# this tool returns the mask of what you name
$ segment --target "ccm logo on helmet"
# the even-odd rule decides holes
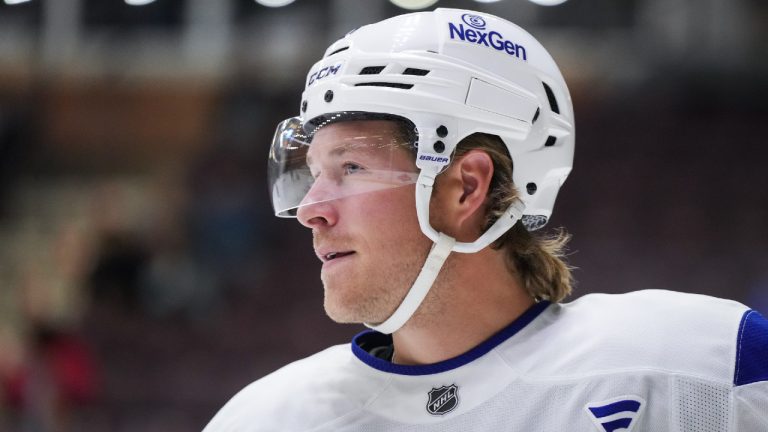
[[[430,161],[442,163],[447,163],[449,160],[449,158],[440,156],[422,155],[418,159],[425,161]]]
[[[498,32],[495,31],[485,32],[485,21],[479,16],[468,16],[466,14],[461,18],[466,22],[472,23],[472,28],[467,28],[462,24],[456,24],[449,22],[449,31],[451,39],[458,39],[462,41],[474,43],[492,48],[498,51],[503,51],[510,55],[521,59],[527,62],[527,56],[525,47],[507,40]]]
[[[339,64],[323,67],[318,71],[311,73],[308,82],[307,86],[311,86],[315,82],[332,75],[335,75],[340,69],[343,63],[337,63]]]

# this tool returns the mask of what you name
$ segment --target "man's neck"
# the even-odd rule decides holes
[[[452,256],[452,262],[448,263],[420,308],[414,316],[404,327],[393,334],[396,362],[400,364],[430,364],[446,360],[465,353],[489,338],[515,320],[533,305],[534,301],[524,290],[520,280],[508,271],[500,251],[487,249],[476,254],[456,254]]]

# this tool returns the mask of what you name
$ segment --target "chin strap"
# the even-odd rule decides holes
[[[513,226],[522,217],[525,206],[521,200],[516,199],[491,227],[475,241],[470,243],[457,242],[454,238],[438,232],[429,224],[429,205],[435,178],[439,174],[440,168],[427,169],[422,168],[416,185],[416,200],[417,214],[421,230],[434,244],[418,277],[401,303],[392,315],[382,323],[376,325],[365,323],[367,327],[385,334],[391,334],[398,330],[411,318],[426,296],[451,251],[462,253],[475,253],[486,247],[496,240]]]
[[[372,329],[385,334],[389,334],[393,333],[402,327],[412,316],[418,308],[426,296],[440,271],[445,261],[452,250],[456,242],[454,238],[441,233],[439,233],[438,239],[434,244],[419,275],[401,303],[395,311],[388,319],[381,323],[376,325],[365,323],[366,326]]]

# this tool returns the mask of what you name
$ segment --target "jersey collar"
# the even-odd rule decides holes
[[[359,360],[371,367],[380,371],[400,375],[416,376],[436,374],[455,369],[467,364],[483,356],[499,345],[513,336],[528,325],[536,318],[551,304],[547,300],[535,304],[514,321],[482,343],[465,353],[453,358],[436,363],[424,365],[404,365],[394,364],[371,354],[362,346],[380,346],[392,343],[391,335],[387,335],[371,330],[364,331],[354,337],[351,345],[353,353]]]

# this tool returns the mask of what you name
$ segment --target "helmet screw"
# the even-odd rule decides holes
[[[445,149],[445,144],[441,141],[436,141],[433,146],[434,150],[438,153],[442,153]]]
[[[527,193],[530,195],[532,195],[536,193],[537,189],[537,185],[534,183],[528,183],[526,186]]]
[[[436,131],[437,135],[442,138],[446,137],[448,133],[448,129],[443,125],[442,125],[438,127]]]
[[[302,112],[306,112],[308,104],[306,100],[304,100],[301,105],[301,110]]]
[[[334,95],[332,90],[328,90],[325,94],[324,96],[324,100],[327,102],[331,102],[333,99]]]

